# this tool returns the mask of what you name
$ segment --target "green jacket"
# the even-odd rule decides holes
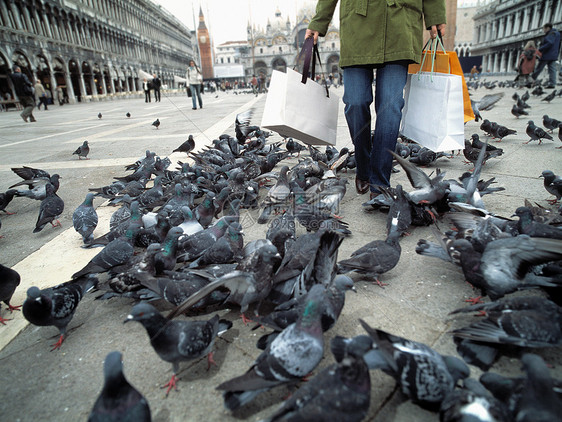
[[[419,63],[423,46],[424,19],[427,30],[434,25],[446,23],[445,0],[340,0],[340,58],[339,65],[343,67],[355,65],[378,64],[400,60],[406,60]],[[338,0],[318,0],[315,17],[311,21],[308,28],[319,32],[320,37],[325,35],[332,18]]]

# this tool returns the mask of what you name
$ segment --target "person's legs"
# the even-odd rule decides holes
[[[371,152],[371,115],[370,106],[373,101],[372,85],[373,77],[373,68],[370,66],[344,67],[344,90],[343,101],[345,105],[345,115],[349,130],[355,149],[356,165],[356,178],[365,182],[369,181],[370,177],[369,163]]]
[[[375,106],[376,120],[370,159],[370,175],[371,191],[376,192],[376,186],[390,186],[390,176],[392,168],[392,156],[387,150],[394,151],[398,135],[404,102],[403,92],[407,79],[408,69],[407,65],[399,64],[386,64],[376,70]]]
[[[546,66],[547,62],[542,60],[539,60],[538,64],[535,70],[532,74],[532,78],[536,81],[538,77],[544,68]]]
[[[197,108],[197,97],[196,99],[197,94],[197,90],[196,85],[192,84],[189,89],[190,89],[192,96],[191,94],[192,102],[192,108],[195,109]]]
[[[557,65],[556,61],[553,60],[548,62],[548,66],[549,82],[548,81],[549,86],[553,86],[554,87],[556,86],[557,78]]]
[[[199,103],[199,107],[202,108],[203,108],[202,96],[201,95],[201,84],[197,85],[197,98]]]

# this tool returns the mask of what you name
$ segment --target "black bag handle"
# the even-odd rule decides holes
[[[314,41],[313,36],[305,39],[303,46],[297,58],[297,64],[304,52],[304,61],[303,66],[302,77],[301,82],[305,85],[310,73],[310,77],[313,81],[315,80],[316,60],[322,66],[318,48]],[[327,85],[325,85],[326,92],[326,96],[329,97],[329,91]],[[309,68],[312,60],[312,65],[311,69]]]

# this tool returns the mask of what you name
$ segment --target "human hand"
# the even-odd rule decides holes
[[[319,33],[318,31],[310,30],[312,29],[307,29],[305,35],[305,39],[312,37],[313,37],[314,41],[314,44],[317,44]]]
[[[429,29],[431,39],[432,38],[433,39],[437,38],[438,30],[442,38],[445,34],[445,32],[446,24],[437,24],[439,25],[435,25],[431,26],[430,31]]]

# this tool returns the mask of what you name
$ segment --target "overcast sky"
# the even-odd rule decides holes
[[[194,19],[197,26],[200,6],[205,17],[205,21],[216,46],[227,41],[247,40],[247,26],[249,20],[257,26],[265,27],[268,18],[273,19],[278,8],[284,20],[288,17],[292,24],[296,23],[297,11],[306,6],[315,6],[316,0],[151,0],[156,3],[160,4],[175,16],[190,29],[194,29]]]

